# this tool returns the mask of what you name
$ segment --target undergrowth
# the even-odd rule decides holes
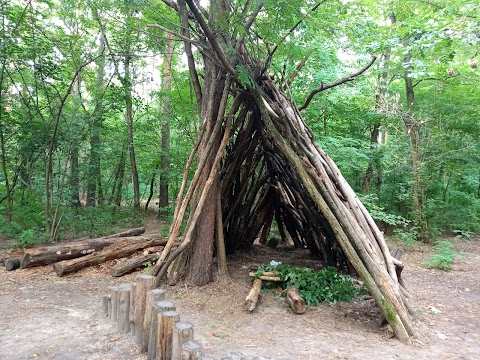
[[[460,254],[454,250],[454,245],[452,242],[445,240],[440,240],[435,242],[434,247],[435,252],[431,254],[429,258],[425,263],[428,268],[432,268],[447,271],[451,269],[454,259]]]
[[[255,276],[260,277],[266,272],[276,272],[275,276],[281,277],[282,282],[265,281],[265,288],[275,288],[279,286],[286,290],[289,286],[295,286],[298,291],[307,304],[311,306],[316,306],[321,302],[330,304],[334,304],[339,301],[351,302],[362,291],[362,287],[356,286],[354,279],[348,276],[340,274],[332,267],[327,267],[320,270],[315,270],[308,268],[300,268],[281,264],[277,265],[263,264],[258,269]]]
[[[57,234],[56,241],[67,239],[83,237],[98,237],[118,232],[128,228],[141,226],[143,222],[142,216],[135,214],[133,208],[129,207],[101,206],[93,207],[63,208],[61,220]],[[27,247],[50,241],[45,230],[45,219],[43,215],[43,208],[33,204],[28,204],[24,206],[18,206],[12,214],[12,220],[7,225],[6,220],[2,215],[0,210],[0,233],[12,240],[19,247]]]

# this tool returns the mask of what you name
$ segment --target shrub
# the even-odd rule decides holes
[[[425,264],[427,267],[446,271],[450,270],[452,265],[455,258],[458,254],[454,249],[454,245],[450,242],[445,240],[441,240],[435,242],[434,246],[435,252],[429,256],[429,260],[426,261]]]
[[[321,302],[333,304],[339,301],[351,302],[360,293],[362,289],[356,286],[353,278],[340,274],[332,267],[327,267],[316,271],[309,268],[300,268],[289,265],[276,265],[262,264],[256,273],[256,277],[262,276],[266,272],[276,271],[282,282],[282,283],[266,281],[265,287],[269,288],[281,286],[284,290],[291,286],[295,286],[307,305],[316,306]]]

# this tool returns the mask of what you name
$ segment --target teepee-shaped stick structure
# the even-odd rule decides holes
[[[170,1],[165,2],[179,13],[182,26],[180,31],[169,30],[184,40],[191,75],[202,120],[202,131],[188,161],[177,203],[168,243],[153,271],[159,282],[167,273],[172,279],[184,273],[191,282],[201,284],[210,281],[213,254],[216,238],[219,261],[224,251],[231,253],[238,249],[250,246],[258,236],[265,240],[274,219],[283,238],[290,237],[297,247],[306,247],[328,264],[359,275],[396,335],[402,342],[408,342],[414,331],[409,311],[408,296],[397,276],[397,268],[402,265],[390,255],[382,234],[368,212],[345,180],[333,161],[315,142],[309,130],[304,123],[297,107],[270,78],[264,64],[270,62],[272,51],[265,63],[252,58],[246,44],[247,34],[261,8],[261,2],[255,9],[245,10],[246,21],[242,32],[234,31],[227,35],[214,26],[215,22],[230,12],[229,1],[220,1],[209,13],[190,0],[179,0],[176,5]],[[198,77],[192,51],[192,42],[204,57],[203,84]],[[197,154],[196,170],[187,187],[188,174]],[[173,249],[183,224],[186,224],[181,245]],[[373,60],[361,71],[343,80],[350,81],[373,64]],[[194,37],[190,29],[197,29]]]

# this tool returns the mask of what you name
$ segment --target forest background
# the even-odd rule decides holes
[[[72,0],[32,1],[0,1],[0,233],[23,246],[85,235],[97,236],[143,222],[145,208],[154,209],[168,224],[180,185],[187,157],[198,136],[201,125],[181,39],[165,32],[163,27],[178,28],[179,20],[169,7],[170,1],[138,0],[76,1]],[[313,1],[282,1],[266,0],[252,29],[258,38],[258,58],[278,46],[270,66],[270,74],[297,103],[316,140],[336,162],[346,178],[383,229],[406,242],[433,241],[443,232],[453,232],[466,237],[480,231],[480,87],[480,71],[478,67],[480,32],[480,5],[473,1],[367,1],[323,1],[312,13]],[[242,12],[247,1],[231,1],[234,7],[226,27],[242,27],[246,20]],[[351,76],[371,61],[373,55],[378,58],[373,66],[358,77]],[[292,32],[287,31],[300,20],[304,21]],[[345,80],[341,86],[334,86],[339,79]],[[250,1],[255,7],[260,1]]]

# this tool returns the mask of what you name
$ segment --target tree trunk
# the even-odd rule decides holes
[[[103,196],[101,188],[101,167],[100,163],[101,141],[100,137],[103,121],[103,100],[104,88],[105,66],[105,59],[102,55],[97,62],[98,69],[97,72],[97,83],[95,97],[95,110],[92,124],[90,132],[90,148],[88,172],[87,183],[87,206],[95,206],[98,201],[99,204],[103,202]],[[105,48],[105,36],[101,33],[100,40],[100,49],[102,53]]]
[[[133,107],[132,88],[132,81],[130,71],[131,55],[127,54],[125,57],[124,66],[125,64],[125,75],[124,82],[126,102],[126,118],[128,133],[128,147],[130,159],[130,163],[132,176],[132,182],[134,194],[133,203],[135,209],[138,209],[140,206],[140,196],[139,181],[136,160],[134,145],[133,126],[133,112],[132,105]]]
[[[78,162],[79,148],[77,143],[75,142],[72,146],[70,157],[70,185],[71,199],[71,203],[73,207],[81,207],[80,199],[79,174]]]
[[[125,146],[123,146],[121,152],[120,158],[117,165],[114,176],[112,188],[111,198],[110,202],[118,206],[122,205],[121,204],[122,198],[122,191],[124,178],[126,161],[125,150]]]
[[[420,130],[422,125],[415,118],[415,96],[413,82],[407,71],[404,76],[407,105],[407,113],[404,117],[405,130],[410,141],[410,157],[412,169],[413,186],[412,193],[412,208],[413,222],[418,232],[418,239],[422,241],[426,241],[426,227],[424,201],[423,172],[423,163],[421,158],[420,147],[421,143],[420,136]],[[409,52],[404,58],[404,63],[407,68],[410,66],[411,56]],[[404,47],[408,46],[409,40],[408,38],[404,40]]]
[[[172,86],[172,73],[173,43],[173,35],[167,32],[167,41],[165,46],[165,50],[163,66],[162,89],[163,95],[161,101],[161,120],[161,150],[159,188],[159,216],[164,219],[167,214],[169,183],[170,145],[170,93]]]

